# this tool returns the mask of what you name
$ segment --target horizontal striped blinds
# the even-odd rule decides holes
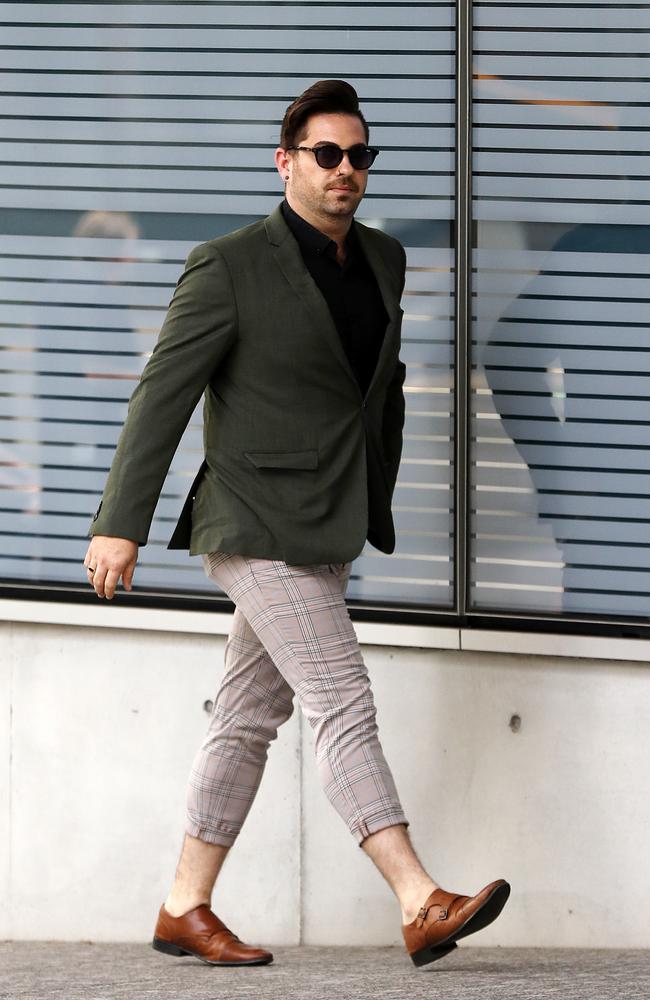
[[[454,7],[451,3],[336,2],[182,3],[1,3],[0,134],[0,273],[2,377],[0,404],[0,574],[7,583],[85,585],[81,568],[89,522],[99,500],[131,392],[152,349],[178,275],[191,246],[266,215],[282,197],[272,160],[282,115],[289,102],[317,78],[340,76],[357,86],[376,144],[382,148],[359,217],[400,237],[408,252],[403,357],[407,364],[407,418],[404,458],[396,491],[397,553],[388,560],[368,546],[354,567],[349,596],[388,604],[451,605],[452,254],[450,242],[453,184]],[[200,413],[196,412],[175,457],[159,503],[149,545],[142,552],[136,582],[143,592],[208,593],[200,562],[165,549],[181,504],[201,459]]]
[[[650,613],[650,342],[648,279],[650,272],[650,170],[648,164],[648,92],[650,9],[646,4],[572,2],[544,5],[480,2],[475,7],[472,169],[476,242],[474,260],[474,378],[472,404],[472,608],[644,618]]]

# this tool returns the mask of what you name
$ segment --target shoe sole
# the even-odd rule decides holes
[[[499,916],[509,897],[511,889],[510,884],[506,883],[494,889],[481,908],[470,917],[452,937],[454,941],[481,930],[492,922]]]
[[[428,946],[414,953],[410,957],[416,966],[422,966],[443,957],[455,948],[457,940],[481,930],[495,920],[501,912],[510,894],[511,888],[507,882],[502,885],[496,887],[477,911],[449,937],[434,946]]]
[[[443,957],[458,947],[454,941],[445,945],[434,946],[421,949],[410,956],[414,964],[419,967],[426,965]]]
[[[247,960],[233,961],[212,961],[195,952],[183,949],[172,943],[156,937],[153,937],[152,946],[157,951],[176,957],[190,956],[198,959],[204,963],[213,966],[237,966],[260,965],[270,964],[273,960],[272,954],[269,958],[260,958]]]

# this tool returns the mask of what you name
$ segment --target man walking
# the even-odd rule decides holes
[[[379,742],[371,686],[344,598],[350,566],[367,541],[385,553],[395,549],[391,502],[401,456],[405,367],[399,359],[401,311],[399,304],[405,281],[405,253],[396,239],[353,222],[377,151],[368,146],[369,132],[354,89],[344,81],[328,80],[314,84],[287,109],[274,161],[285,185],[285,200],[267,219],[193,249],[178,283],[154,351],[131,400],[84,564],[97,595],[111,599],[120,578],[129,591],[140,544],[146,544],[151,519],[170,461],[199,398],[204,392],[205,456],[169,546],[202,555],[206,571],[237,607],[226,649],[225,670],[209,729],[190,776],[186,834],[174,883],[160,911],[153,946],[171,955],[190,954],[216,965],[269,963],[273,955],[240,942],[210,909],[213,889],[222,865],[243,824],[260,783],[270,741],[292,713],[294,694],[314,730],[319,773],[326,795],[399,899],[406,949],[417,966],[450,953],[459,938],[481,929],[498,916],[511,891],[504,879],[495,880],[473,897],[444,892],[423,869],[412,847],[394,781]]]

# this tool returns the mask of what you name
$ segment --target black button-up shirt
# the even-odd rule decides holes
[[[337,247],[335,242],[308,223],[291,208],[285,200],[282,205],[283,215],[298,243],[305,264],[328,306],[350,365],[364,397],[374,374],[388,320],[388,316],[375,276],[364,255],[353,223],[346,239],[346,260],[341,266],[336,259]]]

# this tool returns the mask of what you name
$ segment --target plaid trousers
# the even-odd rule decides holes
[[[260,784],[270,742],[276,738],[278,727],[292,715],[294,693],[314,732],[318,771],[325,793],[360,844],[370,834],[394,824],[407,824],[378,736],[375,707],[368,674],[344,599],[351,563],[292,566],[281,561],[257,559],[214,552],[203,557],[206,572],[236,604],[232,630],[226,643],[225,670],[216,699],[207,735],[194,762],[189,781],[187,833],[204,841],[230,846],[239,833]]]

